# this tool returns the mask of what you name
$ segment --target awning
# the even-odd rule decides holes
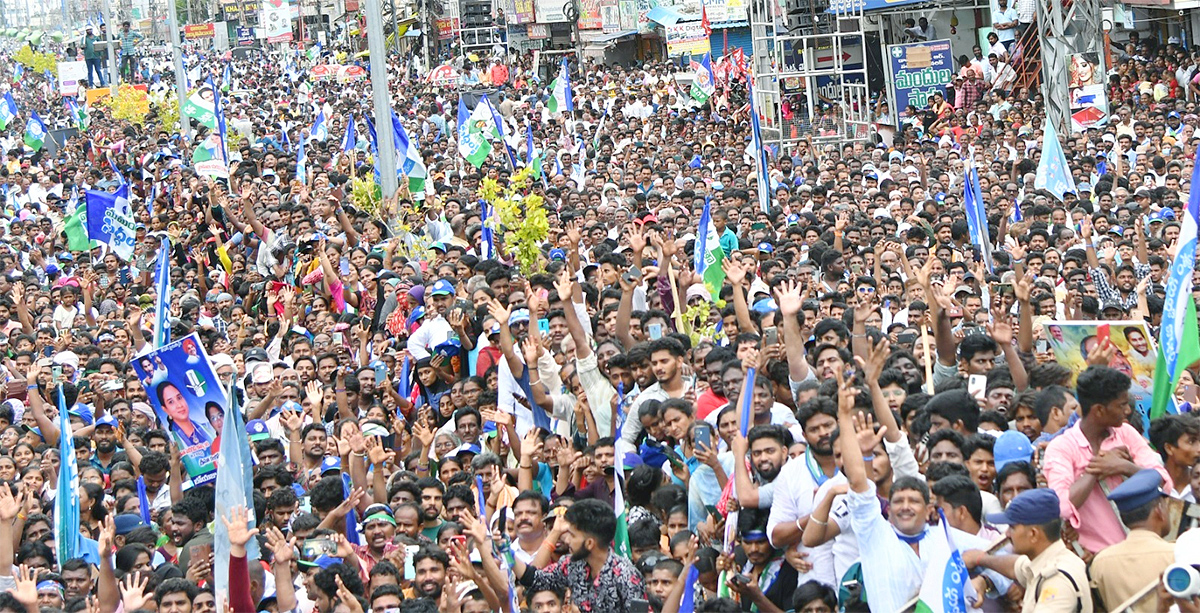
[[[608,43],[617,41],[623,38],[633,36],[637,34],[637,29],[605,34],[601,36],[584,41],[587,45],[602,45]]]
[[[683,19],[684,16],[675,10],[661,6],[656,6],[648,11],[646,15],[647,19],[665,26],[674,25]]]

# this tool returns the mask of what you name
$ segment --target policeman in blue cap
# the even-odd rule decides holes
[[[1111,491],[1108,495],[1128,532],[1127,538],[1100,551],[1090,565],[1092,584],[1100,597],[1103,610],[1113,610],[1151,585],[1156,585],[1161,575],[1174,560],[1174,545],[1163,539],[1170,531],[1168,495],[1161,489],[1163,478],[1155,469],[1145,469],[1136,473]],[[1138,611],[1154,609],[1153,590],[1149,590],[1133,609]]]
[[[1025,590],[1022,610],[1057,613],[1092,613],[1093,609],[1086,564],[1061,541],[1062,522],[1058,495],[1052,489],[1040,488],[1025,491],[1017,495],[1002,513],[989,514],[986,518],[987,523],[1009,525],[1008,535],[1013,551],[1018,555],[994,555],[978,550],[963,551],[963,559],[968,568],[980,567],[996,571],[1019,582]]]

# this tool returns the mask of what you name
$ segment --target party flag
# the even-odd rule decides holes
[[[40,150],[43,146],[48,132],[45,125],[36,112],[32,112],[30,117],[26,124],[26,129],[24,137],[24,143],[35,151]]]
[[[61,383],[59,383],[57,396],[59,428],[59,457],[65,459],[59,464],[57,487],[54,506],[54,523],[57,560],[66,561],[76,557],[81,536],[80,529],[80,516],[79,475],[72,429]]]
[[[770,205],[770,180],[768,174],[768,166],[766,148],[762,137],[756,99],[754,94],[752,82],[748,81],[748,93],[752,131],[752,141],[751,150],[756,159],[757,169],[757,186],[756,190],[761,211],[765,214],[769,213]]]
[[[229,576],[230,542],[227,528],[221,518],[229,517],[232,510],[237,507],[248,508],[248,528],[253,530],[256,522],[253,503],[252,457],[248,437],[238,401],[236,390],[230,389],[228,393],[230,409],[226,414],[221,438],[215,487],[215,509],[217,518],[214,524],[213,540],[214,586],[219,612],[224,602],[228,602],[230,585]],[[246,545],[246,556],[248,563],[253,564],[259,557],[258,540],[252,537]]]
[[[948,546],[945,550],[935,550],[928,564],[918,596],[918,601],[913,613],[941,613],[971,610],[967,605],[975,599],[975,593],[969,581],[970,577],[960,551],[955,547],[949,529],[949,523],[939,507],[938,513]]]
[[[706,196],[703,210],[699,222],[696,244],[694,250],[694,270],[703,280],[711,296],[717,297],[725,279],[725,274],[722,267],[724,252],[720,244],[720,237],[711,218],[710,198]]]
[[[6,129],[16,118],[19,112],[17,105],[12,97],[11,93],[6,93],[2,101],[0,101],[0,130]]]
[[[1054,126],[1054,121],[1044,122],[1043,148],[1041,157],[1036,171],[1034,185],[1035,189],[1044,189],[1053,194],[1061,201],[1065,193],[1077,193],[1073,176],[1069,169],[1066,158]]]
[[[1173,401],[1173,390],[1177,387],[1183,371],[1200,358],[1200,332],[1198,328],[1195,301],[1193,297],[1193,277],[1198,241],[1198,220],[1200,216],[1200,189],[1192,189],[1183,217],[1177,242],[1178,250],[1169,269],[1163,311],[1157,362],[1154,374],[1154,383],[1150,419],[1154,419],[1168,413],[1179,412]],[[1193,169],[1192,181],[1200,180],[1200,165]]]
[[[171,247],[169,238],[164,235],[161,240],[160,248],[157,255],[154,278],[155,282],[156,292],[153,344],[154,349],[160,348],[170,342],[168,315],[168,306],[170,302],[170,255]]]
[[[551,114],[556,114],[574,111],[573,93],[569,78],[568,60],[564,57],[561,62],[559,75],[550,83],[551,96],[547,104],[547,108]]]

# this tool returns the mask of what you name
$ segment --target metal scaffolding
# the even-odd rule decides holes
[[[1101,28],[1101,8],[1098,0],[1037,0],[1038,33],[1042,56],[1042,88],[1047,118],[1053,124],[1060,135],[1072,134],[1070,96],[1068,92],[1070,55],[1080,52],[1099,52],[1102,62],[1104,38]],[[1110,68],[1104,65],[1103,70]]]
[[[864,48],[863,3],[859,0],[750,0],[749,17],[753,47],[752,61],[757,109],[760,113],[764,142],[778,144],[782,149],[809,138],[816,142],[842,142],[867,139],[870,119],[870,104]]]

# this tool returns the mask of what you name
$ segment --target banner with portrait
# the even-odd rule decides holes
[[[1076,133],[1086,131],[1088,128],[1106,124],[1109,117],[1107,97],[1105,89],[1105,74],[1100,54],[1096,52],[1075,53],[1070,57],[1068,91],[1069,95],[1072,131]]]
[[[1143,424],[1148,432],[1149,416],[1152,400],[1154,372],[1157,360],[1157,351],[1151,334],[1144,322],[1124,321],[1049,321],[1044,323],[1044,336],[1054,353],[1056,361],[1072,371],[1071,385],[1074,386],[1076,377],[1087,368],[1087,357],[1100,346],[1102,337],[1106,335],[1114,346],[1115,352],[1108,365],[1131,377],[1130,401],[1135,411],[1140,413]]]
[[[216,478],[216,456],[223,419],[228,407],[228,401],[197,333],[193,334],[134,358],[135,371],[146,392],[149,404],[154,408],[159,426],[167,430],[179,451],[185,473],[184,488],[211,482]]]

